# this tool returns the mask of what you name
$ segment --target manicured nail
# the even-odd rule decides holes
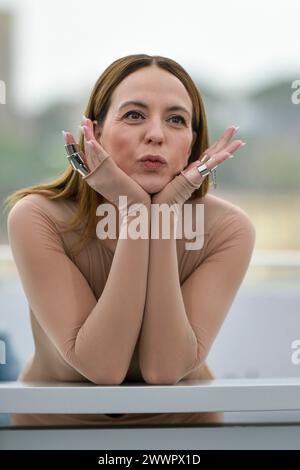
[[[87,120],[88,120],[86,116],[83,114],[82,117],[85,123]]]
[[[246,142],[244,142],[239,146],[242,147],[246,145]]]
[[[84,126],[78,125],[80,126],[78,126],[82,134],[84,135]]]
[[[227,158],[234,158],[234,155],[232,154]]]
[[[240,127],[241,126],[231,126],[235,128],[234,134],[235,133],[236,133]]]
[[[63,137],[66,138],[66,131],[62,130]]]

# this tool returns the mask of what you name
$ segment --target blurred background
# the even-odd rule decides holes
[[[0,322],[1,358],[0,363],[0,380],[15,380],[33,349],[27,302],[8,244],[6,222],[7,215],[3,213],[2,202],[13,191],[36,183],[47,182],[59,175],[67,166],[61,130],[69,130],[79,137],[78,127],[91,90],[101,73],[116,59],[129,54],[140,53],[167,56],[179,62],[193,78],[203,98],[206,109],[211,144],[230,125],[240,126],[237,137],[248,144],[217,170],[217,189],[211,188],[212,193],[242,207],[255,223],[257,235],[256,244],[250,267],[208,358],[208,363],[217,378],[270,377],[300,376],[300,365],[292,362],[292,343],[300,338],[300,184],[300,69],[299,36],[300,2],[290,0],[279,1],[271,3],[251,0],[203,1],[153,0],[144,4],[136,0],[102,2],[90,0],[84,2],[61,0],[0,0]],[[233,419],[228,412],[227,420]]]

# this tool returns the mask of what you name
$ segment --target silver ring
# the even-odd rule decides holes
[[[204,160],[206,163],[204,163],[198,166],[197,169],[201,176],[204,177],[210,173],[216,168],[217,168],[217,165],[216,165],[211,169],[207,168],[206,164],[208,161],[212,160],[212,158],[211,156],[208,160]],[[201,160],[203,161],[203,159]]]
[[[74,170],[80,173],[82,177],[87,176],[90,172],[85,163],[78,152],[77,152],[76,148],[74,144],[64,144],[67,154],[67,158]]]
[[[210,172],[210,171],[207,167],[205,163],[203,164],[198,166],[197,169],[201,176],[203,177],[207,176]]]

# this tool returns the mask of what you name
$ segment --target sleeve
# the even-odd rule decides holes
[[[96,299],[85,278],[77,267],[66,254],[62,240],[54,223],[43,208],[28,196],[17,202],[9,212],[7,222],[9,241],[13,255],[27,299],[35,316],[66,362],[91,381],[98,384],[118,384],[126,374],[139,332],[142,319],[147,278],[148,256],[148,240],[133,240],[124,238],[118,242],[109,275],[100,298]]]
[[[146,191],[134,180],[116,164],[112,158],[108,155],[87,175],[82,178],[85,181],[97,192],[116,205],[119,206],[119,195],[127,197],[127,202],[126,207],[139,203],[147,205],[150,203],[150,197]]]
[[[207,246],[207,254],[201,263],[186,280],[181,287],[186,313],[197,339],[198,351],[194,364],[189,372],[197,367],[205,360],[230,308],[247,271],[251,258],[255,243],[256,234],[255,227],[246,212],[236,206],[224,215],[221,222],[216,224]]]
[[[197,184],[190,181],[181,173],[173,178],[160,192],[155,194],[152,198],[152,202],[157,204],[164,203],[171,205],[176,204],[182,205],[185,201],[189,199],[194,191],[200,187],[200,184]]]

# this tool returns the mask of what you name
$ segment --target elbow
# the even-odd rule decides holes
[[[205,362],[207,355],[208,354],[204,354],[199,357],[199,352],[198,352],[196,360],[195,359],[190,367],[184,367],[180,370],[164,372],[158,370],[158,368],[153,368],[146,370],[141,370],[142,376],[144,381],[149,384],[156,385],[174,385],[183,380],[187,376],[193,372],[199,369]]]
[[[89,371],[81,372],[88,380],[96,385],[119,385],[123,382],[124,378],[125,377],[119,378],[121,377],[116,374],[109,373],[111,374],[105,373],[99,374],[99,371],[98,371],[92,370],[94,371]]]
[[[124,380],[124,376],[120,377],[121,376],[116,374],[110,373],[105,373],[99,374],[99,370],[98,372],[97,370],[98,374],[95,374],[95,370],[89,372],[89,374],[85,374],[88,379],[93,383],[96,385],[120,385]]]
[[[144,381],[148,384],[155,385],[175,385],[180,379],[179,377],[171,374],[167,374],[159,373],[158,371],[152,370],[153,371],[142,372],[142,376]]]
[[[107,371],[107,367],[102,368],[100,367],[91,366],[91,358],[84,358],[77,353],[75,353],[75,347],[74,347],[64,355],[64,358],[68,364],[79,372],[83,376],[91,382],[97,385],[120,385],[124,380],[124,374],[122,375],[113,372],[111,367]]]
[[[92,382],[96,385],[120,385],[123,381],[124,380],[119,380],[119,378],[111,377],[112,378],[104,377],[106,378],[100,377],[102,378],[94,378],[90,381]]]

